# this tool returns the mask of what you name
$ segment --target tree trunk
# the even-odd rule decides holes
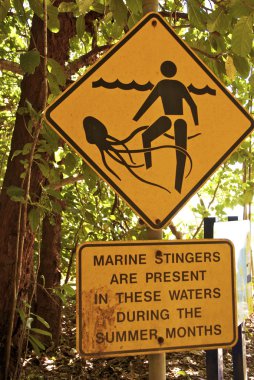
[[[40,264],[38,274],[38,282],[36,295],[34,305],[34,313],[38,315],[49,323],[53,341],[56,346],[59,342],[61,328],[61,299],[54,293],[54,289],[60,285],[60,256],[61,234],[61,218],[60,214],[55,214],[50,216],[46,216],[43,221],[42,236],[42,242],[40,254]],[[43,341],[44,344],[48,345],[50,341],[49,337],[40,335],[39,339]],[[35,326],[42,329],[46,329],[38,320]]]
[[[143,15],[144,15],[150,12],[158,12],[158,7],[159,1],[157,0],[142,0]]]
[[[0,295],[0,380],[4,379],[5,375],[6,359],[6,345],[9,328],[10,328],[9,321],[13,305],[13,288],[15,285],[14,271],[16,259],[17,236],[20,236],[19,231],[19,203],[11,201],[6,192],[10,186],[16,186],[21,187],[22,183],[20,176],[24,169],[19,156],[12,158],[15,151],[23,148],[24,144],[32,141],[31,136],[28,131],[27,127],[29,118],[17,114],[12,140],[11,149],[8,161],[6,174],[4,180],[2,192],[0,196],[0,276],[1,280]],[[28,224],[22,226],[20,233],[24,235],[24,244],[20,254],[19,265],[21,275],[19,283],[17,309],[22,308],[24,303],[27,299],[31,285],[33,270],[33,252],[34,236]],[[61,28],[58,34],[48,33],[48,56],[55,59],[63,66],[68,57],[69,38],[73,36],[75,27],[73,20],[66,13],[60,16]],[[43,65],[40,65],[35,71],[34,75],[25,75],[21,85],[21,97],[19,106],[24,108],[26,99],[30,102],[35,110],[40,111],[43,107],[45,95],[42,85],[43,81]],[[13,330],[10,363],[8,372],[9,378],[13,377],[14,370],[16,366],[17,354],[20,349],[22,329],[22,324],[20,319],[16,316]],[[44,36],[43,33],[43,22],[36,16],[34,16],[31,31],[31,39],[29,51],[36,47],[43,57]],[[37,165],[33,165],[31,174],[30,195],[31,199],[38,201],[44,179]]]

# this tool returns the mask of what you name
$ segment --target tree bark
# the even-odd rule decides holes
[[[158,12],[158,8],[159,2],[158,0],[142,0],[142,4],[143,14],[144,15],[150,12]]]
[[[38,274],[38,282],[36,295],[34,303],[34,313],[38,315],[50,324],[50,331],[52,335],[52,339],[55,345],[58,345],[61,331],[61,299],[54,293],[54,289],[60,285],[60,257],[61,235],[61,215],[57,213],[53,215],[46,215],[43,221],[42,236],[42,241],[40,255],[40,262]],[[46,336],[40,335],[39,339],[45,344],[49,346],[51,339]],[[45,329],[45,327],[38,320],[35,327]]]
[[[13,304],[13,289],[16,280],[13,276],[15,266],[16,256],[17,238],[19,234],[19,227],[18,218],[20,206],[18,202],[12,202],[6,192],[10,186],[22,187],[22,180],[20,176],[24,171],[24,169],[19,156],[12,159],[13,155],[16,150],[22,149],[25,143],[32,142],[32,138],[27,128],[29,117],[17,114],[16,119],[6,173],[0,198],[0,276],[1,280],[0,295],[0,380],[4,379],[6,351],[6,344],[9,328],[9,319]],[[33,252],[34,236],[28,224],[22,227],[20,232],[24,234],[24,245],[20,257],[19,266],[21,275],[19,283],[17,309],[22,308],[24,301],[27,301],[33,275]],[[69,39],[74,35],[75,25],[72,18],[66,14],[62,14],[60,18],[61,28],[58,34],[48,33],[48,56],[56,60],[62,65],[67,61],[69,46]],[[35,71],[34,75],[25,75],[21,85],[21,92],[20,107],[26,107],[26,99],[31,103],[34,109],[38,111],[42,110],[45,98],[44,88],[42,88],[43,78],[43,63]],[[12,346],[9,370],[9,378],[12,378],[16,366],[17,354],[20,349],[22,330],[22,324],[20,319],[16,316],[14,324],[12,340]],[[31,39],[29,51],[36,47],[43,57],[44,36],[43,33],[43,22],[36,16],[33,16],[31,31]],[[45,181],[37,165],[33,165],[32,170],[30,189],[30,196],[33,201],[38,201],[41,193],[41,184]]]

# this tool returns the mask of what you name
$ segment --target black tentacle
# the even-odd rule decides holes
[[[146,148],[138,149],[136,149],[128,150],[132,153],[143,153],[152,151],[162,149],[168,148],[177,150],[181,152],[187,156],[189,158],[190,162],[190,169],[188,173],[185,178],[187,178],[191,172],[192,170],[192,159],[188,152],[184,149],[178,146],[170,145],[162,145],[162,146]],[[125,153],[125,151],[119,150],[117,151],[120,153]]]
[[[100,150],[101,155],[102,159],[103,162],[108,171],[109,171],[121,181],[120,177],[110,168],[106,161],[105,155],[103,150]]]
[[[121,160],[122,158],[122,164],[129,170],[132,175],[142,182],[162,189],[168,192],[168,193],[172,193],[169,190],[162,186],[152,182],[146,180],[141,177],[135,173],[132,169],[119,153],[118,152],[120,151],[116,151],[116,153],[120,159]]]
[[[117,162],[121,164],[122,164],[122,160],[119,159],[112,154],[111,151],[115,153],[116,155],[116,151],[117,152],[119,151],[111,147],[110,149],[105,152],[113,159]],[[126,161],[127,165],[128,165],[133,168],[137,168],[144,167],[144,164],[136,165],[137,164],[133,165],[129,165]]]
[[[119,140],[115,138],[112,136],[108,136],[107,138],[112,140],[115,142],[111,143],[113,142],[110,142],[112,148],[113,145],[121,145],[126,149],[126,153],[127,152],[132,163],[135,164],[135,162],[133,160],[131,153],[129,153],[128,147],[123,143]]]

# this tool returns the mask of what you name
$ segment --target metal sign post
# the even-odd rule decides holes
[[[166,353],[160,353],[158,354],[153,354],[149,355],[148,359],[149,361],[149,380],[165,380],[166,378]],[[163,231],[162,229],[158,230],[153,230],[148,227],[147,230],[147,239],[150,240],[161,240],[163,235]]]

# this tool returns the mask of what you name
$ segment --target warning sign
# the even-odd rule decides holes
[[[46,120],[82,157],[86,162],[121,195],[151,228],[162,228],[211,175],[253,129],[253,119],[231,95],[214,75],[158,14],[149,14],[72,86],[63,93],[46,111]]]
[[[77,341],[79,353],[86,357],[97,357],[198,349],[208,349],[233,346],[237,339],[237,315],[235,301],[234,247],[229,240],[165,241],[151,241],[86,243],[79,247],[77,259],[78,266],[77,293]]]

